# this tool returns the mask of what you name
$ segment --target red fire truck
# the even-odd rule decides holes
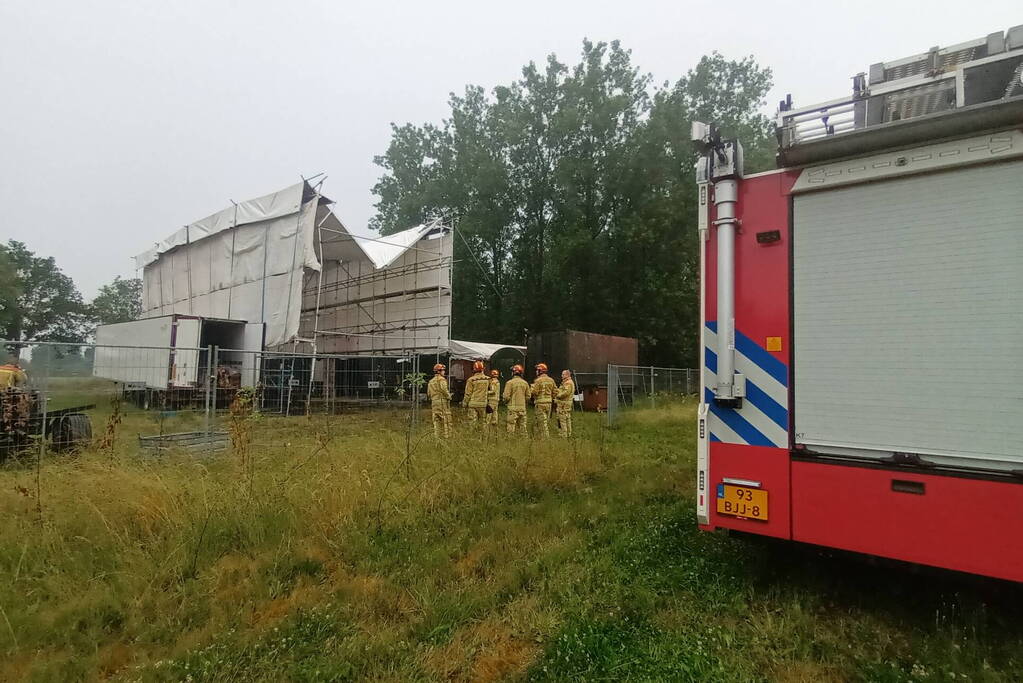
[[[800,109],[783,100],[777,116],[778,170],[744,176],[740,141],[723,139],[711,125],[693,124],[693,138],[704,154],[696,167],[700,201],[703,392],[698,417],[698,522],[704,530],[727,529],[1023,582],[1023,25],[961,44],[875,65],[853,79],[852,96]]]

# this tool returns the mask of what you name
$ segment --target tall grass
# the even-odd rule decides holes
[[[44,462],[41,471],[42,517],[37,513],[31,467],[9,462],[0,473],[0,679],[257,680],[381,680],[614,679],[945,680],[963,674],[982,681],[1023,678],[1020,629],[1005,609],[988,603],[991,584],[936,577],[925,590],[902,569],[879,569],[697,532],[692,512],[693,406],[678,405],[635,412],[619,429],[607,432],[598,416],[577,417],[577,440],[533,442],[501,436],[487,441],[461,428],[449,443],[418,433],[406,464],[405,413],[376,412],[337,417],[253,418],[244,454],[140,456],[132,432],[147,416],[128,413],[113,446]]]

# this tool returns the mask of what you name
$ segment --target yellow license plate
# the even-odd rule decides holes
[[[743,518],[768,521],[768,492],[761,489],[724,484],[719,484],[717,488],[717,513]]]

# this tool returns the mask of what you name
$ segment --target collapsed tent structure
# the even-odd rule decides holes
[[[304,180],[277,192],[236,204],[182,228],[135,258],[143,279],[143,318],[181,314],[265,324],[265,347],[270,350],[349,354],[444,353],[448,352],[451,310],[452,229],[436,221],[381,238],[353,235],[331,210],[332,202],[320,193],[320,187]]]

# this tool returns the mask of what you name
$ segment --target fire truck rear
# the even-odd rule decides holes
[[[961,44],[875,65],[854,78],[852,96],[801,109],[782,101],[777,118],[779,170],[743,176],[741,142],[721,138],[712,126],[694,123],[693,138],[703,151],[697,170],[700,204],[703,392],[698,417],[698,519],[702,529],[729,529],[1023,582],[1023,25]]]

